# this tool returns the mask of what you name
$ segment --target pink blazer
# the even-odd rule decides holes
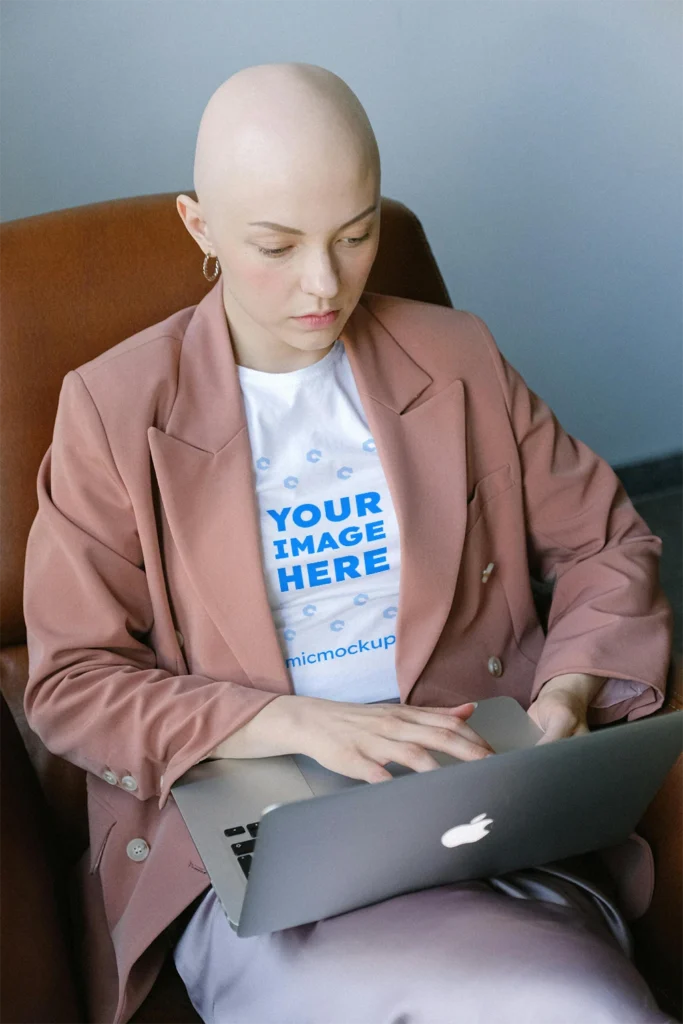
[[[91,845],[82,865],[93,1020],[127,1021],[152,985],[168,945],[166,929],[209,882],[169,790],[174,781],[279,694],[293,693],[272,621],[263,575],[250,443],[219,281],[202,301],[139,333],[65,375],[51,444],[37,475],[39,507],[27,545],[24,606],[31,666],[25,702],[28,721],[49,749],[86,770]],[[402,702],[437,707],[507,693],[527,707],[547,679],[576,670],[622,681],[620,702],[591,710],[592,723],[645,716],[661,706],[671,648],[672,612],[657,579],[662,542],[649,531],[607,463],[564,431],[552,413],[503,357],[485,323],[470,312],[365,292],[341,334],[394,501],[401,537],[400,597],[396,625],[396,665]],[[531,579],[556,581],[546,637],[538,621]]]

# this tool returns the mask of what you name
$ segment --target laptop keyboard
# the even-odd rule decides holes
[[[251,864],[252,856],[258,831],[259,822],[252,822],[244,826],[240,825],[224,829],[224,835],[229,838],[240,836],[246,837],[231,844],[231,848],[245,876],[248,877]],[[252,838],[246,839],[247,834]]]
[[[245,876],[248,878],[258,829],[259,822],[253,822],[245,825],[239,825],[224,829],[224,834],[228,839],[239,836],[246,837],[231,844],[231,848]],[[395,697],[368,703],[400,703],[400,697]],[[247,839],[248,834],[251,838]]]

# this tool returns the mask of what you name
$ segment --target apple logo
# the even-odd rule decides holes
[[[493,823],[493,819],[487,817],[485,813],[481,813],[473,818],[469,823],[456,826],[446,831],[441,837],[441,843],[447,847],[455,847],[463,844],[477,842],[490,832],[487,827]]]

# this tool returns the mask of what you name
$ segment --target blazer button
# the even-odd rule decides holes
[[[137,782],[132,775],[124,775],[121,780],[121,786],[127,790],[132,792],[137,790],[138,786]]]
[[[486,567],[482,572],[481,579],[482,583],[487,583],[490,576],[492,572],[495,567],[495,563],[491,562]]]
[[[117,785],[119,780],[117,776],[114,772],[107,768],[102,774],[102,778],[110,785]]]
[[[497,657],[493,656],[488,659],[488,670],[491,675],[495,677],[500,677],[503,673],[503,666],[501,660]]]
[[[132,860],[137,862],[144,861],[147,857],[149,855],[150,849],[145,840],[141,838],[137,838],[132,840],[127,844],[126,851],[128,857]]]
[[[184,638],[181,632],[177,630],[175,630],[175,634],[180,648],[184,648]]]

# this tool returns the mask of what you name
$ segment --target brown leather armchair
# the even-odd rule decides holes
[[[5,223],[0,230],[2,302],[0,308],[2,374],[0,416],[1,529],[2,553],[0,683],[2,691],[2,1022],[84,1022],[79,966],[88,952],[80,947],[78,895],[66,882],[88,843],[84,771],[49,753],[26,723],[22,701],[28,667],[22,601],[25,543],[37,508],[36,479],[39,463],[51,440],[60,386],[65,373],[141,329],[202,298],[209,286],[202,275],[200,254],[175,213],[175,192],[94,204]],[[650,911],[633,926],[638,964],[664,1009],[680,1014],[681,908],[681,765],[679,761],[638,828],[654,848],[658,882]],[[401,203],[383,198],[381,244],[367,287],[371,291],[452,305],[418,218]],[[178,1023],[199,1021],[170,959],[133,1021]],[[680,660],[674,659],[670,673],[668,707],[682,707]]]

